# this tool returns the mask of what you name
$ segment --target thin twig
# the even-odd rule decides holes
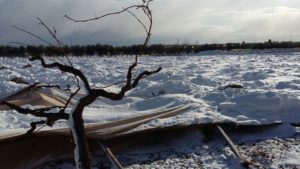
[[[74,68],[73,64],[72,63],[68,57],[67,56],[65,51],[63,47],[64,45],[57,37],[57,32],[54,26],[53,27],[54,30],[52,31],[43,21],[43,20],[38,17],[37,18],[37,19],[41,25],[45,28],[46,28],[46,29],[51,36],[56,42],[63,54],[63,55],[67,60],[70,65],[70,66]],[[80,89],[80,83],[78,78],[75,74],[74,77],[75,77],[78,89],[77,89],[78,91],[74,92],[76,93],[71,94],[65,106],[65,108],[67,107],[70,102],[71,99],[75,96]]]
[[[65,110],[74,96],[79,92],[81,88],[79,86],[75,92],[71,94],[66,103],[63,109],[64,110]]]
[[[74,66],[70,60],[67,56],[63,47],[64,44],[57,38],[56,31],[55,27],[53,25],[54,32],[52,32],[50,28],[38,17],[37,19],[39,20],[40,24],[44,26],[48,31],[52,37],[57,43],[63,53],[63,55],[67,60],[70,65],[70,66],[74,68]],[[80,83],[78,78],[77,75],[74,75],[74,76],[76,80],[77,85],[77,89],[74,93],[73,92],[70,96],[67,101],[63,110],[65,110],[74,96],[78,93],[81,88],[80,87]]]
[[[75,19],[70,17],[66,14],[64,17],[72,21],[77,22],[87,22],[101,19],[102,18],[109,16],[114,15],[120,14],[130,9],[134,8],[138,9],[139,8],[145,7],[145,5],[134,5],[124,8],[123,9],[123,10],[115,12],[105,14],[101,16],[88,19]]]
[[[134,13],[129,10],[126,11],[133,16],[141,25],[144,29],[146,33],[147,32],[148,34],[148,30],[146,26]]]
[[[20,31],[25,32],[25,33],[35,37],[36,38],[45,43],[51,46],[54,46],[52,43],[46,40],[45,40],[37,35],[36,35],[31,32],[24,29],[20,28],[16,26],[13,26],[14,28]]]
[[[38,16],[37,19],[42,26],[46,28],[46,29],[50,35],[56,42],[60,48],[62,48],[64,44],[57,38],[56,33],[55,31],[55,33],[42,21],[44,20],[41,20]]]
[[[34,133],[35,133],[39,131],[48,125],[43,125],[38,129],[33,132]]]
[[[43,20],[38,17],[37,18],[38,22],[39,20],[39,24],[41,24],[48,32],[51,36],[56,42],[59,47],[59,48],[62,52],[64,57],[66,57],[67,60],[72,67],[73,67],[73,64],[72,63],[66,55],[66,54],[63,48],[64,44],[57,38],[56,33],[56,29],[54,30],[55,32],[52,31],[43,21]]]
[[[31,45],[21,42],[16,42],[12,41],[7,43],[14,44],[15,44],[23,46],[29,46]]]

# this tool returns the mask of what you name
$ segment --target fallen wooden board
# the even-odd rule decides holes
[[[6,155],[2,158],[0,158],[0,168],[33,168],[40,165],[45,162],[50,161],[54,159],[67,158],[72,159],[73,145],[71,142],[72,138],[69,128],[64,128],[60,129],[56,129],[41,131],[37,132],[30,136],[27,136],[20,132],[3,134],[0,134],[0,149],[1,153]],[[101,140],[112,138],[117,134],[130,130],[138,126],[154,119],[161,118],[166,118],[174,116],[187,110],[191,106],[181,106],[145,115],[138,116],[114,122],[106,123],[94,124],[86,125],[86,130],[87,136],[91,143],[91,140],[94,140],[90,145],[91,149],[96,151],[100,147],[95,145],[95,139],[103,139]],[[39,163],[41,158],[43,162]]]
[[[47,162],[51,162],[59,160],[69,160],[73,161],[73,146],[72,139],[71,135],[42,134],[44,135],[22,136],[18,136],[13,139],[5,139],[0,142],[0,150],[1,154],[0,163],[0,168],[17,169],[31,169],[39,166]],[[149,129],[128,133],[123,133],[117,134],[103,141],[106,145],[110,147],[113,152],[117,153],[133,145],[140,144],[144,144],[148,145],[151,144],[151,139],[163,139],[164,137],[168,137],[168,135],[174,135],[178,136],[179,134],[189,130],[198,129],[202,127],[212,127],[217,124],[207,124],[180,125]],[[99,146],[96,139],[92,138],[88,139],[90,149],[92,153],[99,152]],[[236,124],[232,123],[224,123],[219,125],[223,127],[231,127],[234,129],[239,129],[245,127],[252,127],[250,126],[242,126],[236,127]],[[273,125],[279,125],[279,122],[274,124],[270,124],[263,126],[251,126],[257,128],[270,127]]]
[[[94,138],[103,140],[108,139],[124,132],[127,132],[135,128],[152,120],[166,118],[175,116],[189,109],[191,105],[186,105],[188,106],[180,106],[164,110],[151,113],[145,115],[141,115],[125,119],[112,122],[104,123],[99,123],[89,124],[85,125],[85,129],[87,137],[90,138]],[[48,137],[54,135],[67,136],[71,136],[70,129],[68,128],[61,128],[57,129],[52,129],[39,131],[34,133],[33,136],[46,136]],[[23,132],[15,132],[17,133],[0,134],[0,142],[16,139],[23,136]]]

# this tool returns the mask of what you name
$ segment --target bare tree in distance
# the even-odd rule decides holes
[[[154,70],[141,72],[135,77],[133,77],[133,71],[138,63],[138,55],[136,55],[134,61],[127,71],[127,75],[123,86],[121,87],[119,92],[111,92],[107,91],[103,88],[92,88],[85,74],[79,69],[74,67],[71,61],[64,53],[63,48],[64,44],[57,38],[55,26],[52,30],[44,23],[42,19],[37,18],[39,22],[49,33],[56,43],[55,45],[48,41],[31,32],[15,26],[14,27],[19,30],[30,35],[51,46],[56,46],[60,48],[68,62],[66,65],[60,60],[49,63],[41,56],[34,56],[29,59],[31,61],[39,61],[44,68],[49,69],[57,69],[64,73],[72,74],[75,77],[77,85],[77,89],[72,93],[64,106],[59,108],[57,107],[47,107],[36,109],[23,108],[8,102],[3,101],[0,103],[13,109],[22,114],[29,114],[47,119],[31,123],[31,128],[26,134],[30,134],[35,130],[37,125],[43,124],[51,126],[58,120],[64,120],[68,121],[73,137],[74,142],[76,146],[74,151],[74,155],[77,169],[91,169],[91,157],[86,135],[84,129],[83,112],[84,108],[94,102],[99,97],[101,97],[113,100],[121,100],[127,92],[133,89],[138,85],[140,80],[146,77],[159,72],[162,68],[160,67]],[[152,12],[149,6],[153,0],[144,0],[139,4],[129,6],[119,11],[106,14],[101,16],[83,20],[77,20],[65,14],[66,19],[76,22],[88,22],[98,20],[112,15],[116,15],[127,12],[137,20],[146,33],[146,37],[142,47],[142,54],[150,39],[152,27]],[[85,91],[84,95],[79,95],[80,98],[75,105],[73,105],[70,113],[66,112],[66,108],[70,106],[70,102],[74,96],[76,96],[80,90]],[[141,10],[148,20],[146,25],[132,10]],[[43,86],[38,84],[34,84],[29,87],[53,87],[50,85]]]

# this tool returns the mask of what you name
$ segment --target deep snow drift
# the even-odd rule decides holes
[[[136,89],[130,91],[122,101],[112,101],[100,98],[85,110],[84,117],[86,123],[111,121],[152,111],[187,104],[193,104],[192,109],[175,117],[164,119],[154,120],[138,128],[145,128],[178,124],[192,124],[228,121],[237,122],[243,124],[266,124],[281,120],[284,124],[282,128],[273,131],[266,135],[281,137],[285,136],[290,137],[298,131],[287,124],[300,121],[300,53],[293,51],[282,53],[270,53],[234,54],[186,56],[140,57],[137,72],[144,70],[154,69],[160,66],[164,69],[159,73],[142,80]],[[76,87],[73,77],[67,74],[62,74],[57,70],[44,70],[38,62],[30,63],[27,59],[18,58],[10,59],[1,57],[0,62],[1,71],[0,99],[26,86],[22,84],[17,84],[9,80],[18,77],[30,83],[39,82],[50,84],[58,84],[66,88],[68,83],[74,91]],[[133,61],[133,57],[116,57],[86,58],[71,58],[72,62],[86,74],[93,87],[104,87],[125,80],[127,68]],[[5,111],[0,114],[0,131],[3,132],[12,129],[29,128],[29,123],[37,118],[30,116],[20,115],[13,111]],[[106,88],[111,91],[118,91],[120,85]],[[243,88],[225,88],[232,84],[243,86]],[[55,61],[55,59],[48,59],[48,61]],[[29,64],[33,65],[29,67],[24,65]],[[215,168],[225,167],[221,165]]]

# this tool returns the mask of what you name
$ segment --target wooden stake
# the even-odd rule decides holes
[[[249,167],[250,162],[243,158],[241,154],[239,152],[237,148],[230,138],[225,132],[219,125],[216,125],[216,126],[218,130],[224,138],[233,152],[236,156],[240,160],[242,165],[246,168],[250,168]]]
[[[106,146],[98,140],[97,141],[97,142],[101,148],[103,152],[105,152],[106,155],[109,159],[112,164],[113,165],[119,169],[123,169],[123,168],[121,164],[112,152],[109,147]]]

